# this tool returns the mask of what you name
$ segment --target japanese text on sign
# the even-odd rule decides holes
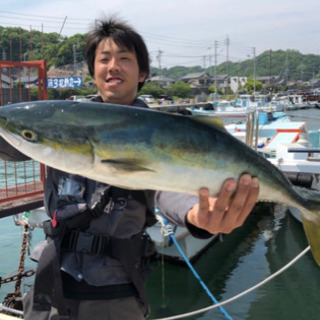
[[[48,78],[47,81],[47,89],[51,89],[68,88],[81,88],[82,86],[82,77],[62,77],[60,78]]]

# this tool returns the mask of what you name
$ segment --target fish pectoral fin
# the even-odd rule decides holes
[[[143,161],[138,160],[134,159],[121,158],[117,158],[119,159],[103,159],[102,158],[101,163],[106,165],[111,166],[116,170],[118,171],[129,172],[150,171],[154,171],[154,170],[147,168],[143,162]]]
[[[302,216],[302,221],[305,232],[307,236],[308,241],[310,245],[313,256],[319,266],[320,266],[320,223],[318,223],[308,220]]]

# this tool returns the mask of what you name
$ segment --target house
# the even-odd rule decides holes
[[[320,87],[320,78],[313,78],[315,79],[311,79],[309,82],[309,86],[314,88],[316,87]]]
[[[247,77],[230,76],[229,81],[228,80],[229,88],[233,91],[231,92],[236,93],[246,84],[247,80]]]
[[[198,73],[194,73],[188,74],[180,79],[189,84],[192,88],[199,89],[208,89],[212,85],[216,85],[218,90],[224,92],[222,93],[227,93],[230,89],[235,93],[242,87],[244,86],[247,81],[247,77],[242,77],[223,75],[217,75],[213,77],[208,74],[204,72],[200,72]]]
[[[257,78],[255,79],[263,84],[275,83],[279,83],[281,81],[281,77],[279,76],[261,76],[259,77],[255,77]]]
[[[182,81],[189,84],[192,87],[190,88],[199,89],[207,89],[211,84],[212,86],[212,78],[208,73],[204,72],[199,72],[195,73],[191,73],[186,75],[181,78],[181,82]]]
[[[216,76],[212,78],[212,85],[216,85],[218,90],[225,92],[227,87],[228,87],[228,76],[226,75],[216,75]]]
[[[171,84],[175,82],[176,81],[172,79],[161,75],[157,75],[159,76],[154,76],[150,78],[147,79],[146,82],[156,82],[160,84],[162,86],[160,87],[166,88]]]

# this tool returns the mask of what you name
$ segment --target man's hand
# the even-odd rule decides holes
[[[187,221],[199,228],[204,229],[213,234],[222,233],[228,234],[234,229],[243,225],[245,220],[252,210],[258,198],[259,188],[259,183],[257,178],[253,178],[247,174],[243,174],[240,178],[238,184],[232,178],[225,181],[217,198],[209,197],[209,189],[205,188],[201,188],[199,191],[199,204],[197,204],[187,213]]]

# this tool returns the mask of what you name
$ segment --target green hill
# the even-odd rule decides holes
[[[57,67],[85,60],[85,44],[86,34],[77,34],[70,37],[61,36],[56,33],[44,33],[33,30],[31,35],[29,31],[19,28],[0,27],[0,59],[4,60],[23,61],[43,59],[47,60],[47,67],[53,66]],[[272,52],[266,51],[256,57],[256,76],[280,76],[288,80],[301,80],[306,81],[320,76],[320,55],[308,54],[303,54],[294,50],[277,50]],[[241,62],[225,62],[217,66],[217,74],[228,74],[234,76],[252,76],[254,67],[253,59],[249,59]],[[176,66],[171,68],[163,68],[160,73],[167,77],[175,79],[179,78],[189,73],[205,71],[214,75],[214,67],[204,69],[200,66],[189,67],[181,66]],[[151,75],[159,75],[159,69],[155,68],[151,68]]]

